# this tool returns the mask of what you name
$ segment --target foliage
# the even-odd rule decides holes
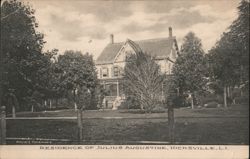
[[[209,52],[210,78],[212,82],[213,82],[217,92],[221,92],[222,88],[224,87],[224,99],[225,107],[227,104],[227,98],[231,100],[232,97],[228,91],[226,93],[226,89],[235,88],[235,86],[242,88],[242,91],[248,92],[249,86],[249,17],[249,1],[243,0],[239,3],[238,12],[238,18],[229,26],[228,31],[223,33],[220,39],[216,44]]]
[[[147,54],[142,52],[138,52],[136,53],[131,55],[127,60],[126,65],[124,71],[124,76],[125,86],[129,91],[127,92],[132,92],[138,102],[139,100],[140,102],[141,109],[144,109],[149,112],[156,106],[156,103],[159,97],[160,92],[164,77],[160,74],[160,70],[159,65],[155,64],[154,58]]]
[[[210,67],[212,71],[212,74],[211,79],[215,80],[219,80],[222,84],[224,86],[234,86],[238,84],[239,84],[241,76],[239,75],[241,74],[240,69],[240,61],[237,57],[238,52],[236,47],[231,47],[235,45],[232,40],[233,37],[228,33],[224,33],[221,38],[221,40],[217,42],[216,46],[210,50]]]
[[[238,8],[238,17],[232,24],[229,28],[230,29],[229,34],[231,34],[233,38],[232,38],[234,45],[237,49],[238,56],[235,58],[239,58],[240,63],[241,67],[240,69],[241,71],[241,82],[244,83],[248,81],[249,81],[249,20],[250,16],[249,9],[250,2],[246,0],[242,0],[239,5]]]
[[[204,52],[202,48],[201,40],[197,37],[196,37],[194,33],[190,32],[184,37],[184,41],[182,46],[181,49],[181,53],[178,57],[173,67],[173,79],[172,79],[175,85],[179,88],[179,92],[181,96],[185,93],[189,91],[194,95],[195,92],[202,92],[206,90],[207,89],[206,85],[208,81],[207,78],[208,74],[207,73],[207,68],[206,59],[204,55]]]
[[[3,91],[0,98],[8,94],[10,89],[14,90],[14,94],[19,102],[21,110],[26,106],[25,98],[31,96],[34,91],[38,90],[41,85],[40,75],[46,68],[49,62],[46,56],[42,55],[42,50],[44,42],[43,35],[35,30],[38,26],[34,14],[35,11],[29,6],[21,2],[14,0],[4,1],[1,6],[1,68],[1,72],[3,76],[1,83],[1,87]],[[5,103],[7,101],[2,101]]]
[[[216,44],[210,51],[210,62],[212,75],[213,79],[221,81],[225,86],[233,86],[238,85],[245,84],[249,83],[249,2],[242,0],[238,8],[239,10],[239,16],[231,25],[228,32],[223,33],[220,40]]]
[[[138,100],[137,99],[135,95],[129,94],[126,98],[125,102],[122,102],[121,106],[119,106],[119,109],[140,109],[140,101]]]
[[[58,88],[65,94],[69,93],[70,92],[74,94],[74,99],[78,104],[80,108],[84,107],[88,109],[93,109],[92,107],[96,108],[97,104],[97,77],[95,70],[95,68],[92,56],[87,53],[87,54],[83,55],[81,52],[77,51],[67,50],[63,55],[59,55],[58,60],[55,64],[56,68],[56,73],[57,71],[59,75],[58,82]]]
[[[33,107],[42,106],[44,101],[50,99],[58,99],[64,97],[69,97],[71,92],[79,88],[79,92],[78,96],[82,96],[84,92],[81,92],[85,87],[90,90],[90,103],[84,103],[89,107],[96,106],[96,95],[95,90],[97,83],[97,79],[92,56],[87,54],[83,55],[80,52],[66,51],[64,55],[59,55],[58,60],[54,57],[58,54],[58,50],[56,49],[42,53],[42,49],[45,42],[43,40],[43,35],[35,30],[38,26],[34,15],[35,11],[30,6],[15,0],[10,0],[8,1],[4,1],[1,6],[1,73],[5,76],[1,80],[1,94],[1,99],[12,90],[20,105],[21,110],[26,110],[33,106]],[[3,104],[8,104],[5,99]]]

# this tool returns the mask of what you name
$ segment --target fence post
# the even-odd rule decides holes
[[[6,143],[6,119],[5,106],[2,106],[1,109],[1,129],[0,133],[1,131],[0,135],[2,136],[0,136],[1,140],[1,145],[5,145]]]
[[[175,127],[174,124],[174,109],[172,105],[169,105],[168,110],[168,119],[169,131],[169,135],[170,143],[173,144],[174,144],[175,137],[174,132]]]
[[[82,120],[82,110],[81,109],[77,109],[77,115],[78,129],[78,140],[79,144],[82,144],[83,137],[83,133]]]

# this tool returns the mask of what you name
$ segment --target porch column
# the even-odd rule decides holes
[[[106,84],[104,80],[103,85],[104,92],[106,92]],[[106,97],[105,99],[106,95],[105,94],[104,99],[104,103],[105,105]]]
[[[117,96],[121,96],[119,94],[119,83],[117,79]]]

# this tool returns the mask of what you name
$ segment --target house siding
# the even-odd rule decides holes
[[[130,40],[126,40],[128,41],[122,44],[120,48],[117,52],[115,57],[113,52],[112,54],[113,58],[113,62],[111,59],[108,64],[107,62],[102,63],[98,62],[96,65],[98,76],[98,78],[101,82],[105,89],[108,88],[110,89],[109,95],[105,97],[104,104],[103,108],[113,108],[117,109],[117,108],[121,102],[120,103],[118,102],[125,98],[122,87],[123,87],[122,77],[125,65],[126,65],[126,57],[130,55],[135,53],[134,46],[129,46],[131,45]],[[161,48],[160,52],[160,56],[154,56],[156,57],[156,61],[155,61],[160,67],[161,73],[169,75],[172,73],[173,62],[175,61],[178,55],[176,50],[175,43],[171,43],[170,49],[166,50],[165,54]],[[115,76],[114,71],[115,67],[119,68],[119,72],[118,76]],[[105,71],[105,69],[108,69],[108,74],[105,78],[103,74]],[[108,52],[105,53],[109,54]],[[103,59],[98,58],[101,60]]]

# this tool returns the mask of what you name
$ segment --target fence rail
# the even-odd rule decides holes
[[[78,118],[76,117],[19,117],[11,118],[13,117],[8,117],[4,119],[9,120],[59,120],[63,119],[68,120],[75,120]]]
[[[132,119],[163,119],[168,121],[167,115],[166,117],[112,117],[82,117],[82,111],[80,110],[77,111],[77,116],[75,117],[14,117],[16,118],[10,117],[6,117],[5,107],[3,106],[1,107],[0,118],[1,122],[0,123],[0,129],[1,127],[0,134],[0,144],[5,145],[6,141],[11,142],[16,141],[20,141],[20,144],[24,143],[26,143],[21,141],[26,141],[27,144],[37,144],[42,143],[40,144],[47,143],[76,143],[78,144],[94,142],[107,143],[117,143],[122,142],[120,143],[145,144],[180,144],[173,141],[124,141],[102,140],[84,140],[83,137],[83,126],[82,121],[85,120],[95,119],[102,120],[111,120]],[[77,140],[65,139],[55,139],[33,138],[23,138],[7,137],[6,139],[6,121],[9,120],[75,120],[77,124],[78,131],[78,135]],[[198,116],[194,117],[180,116],[176,116],[175,119],[205,118],[250,118],[247,116],[235,116],[232,115],[228,116]],[[181,144],[185,144],[187,143],[183,143]]]
[[[68,120],[75,120],[78,118],[76,117],[14,117],[16,118],[11,117],[7,117],[6,120],[59,120],[63,119]],[[108,120],[112,119],[116,120],[125,119],[162,119],[169,120],[165,117],[132,117],[83,117],[82,120],[99,119],[99,120],[104,119]],[[247,116],[197,116],[193,117],[181,116],[176,116],[175,119],[184,119],[189,118],[187,119],[198,118],[250,118]]]

